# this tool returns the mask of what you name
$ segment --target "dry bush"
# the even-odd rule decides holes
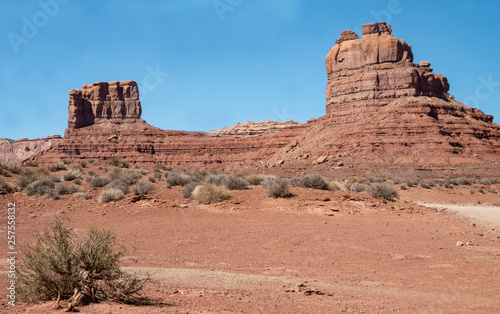
[[[413,187],[419,185],[420,181],[420,179],[408,179],[410,180],[406,180],[406,183],[408,187]]]
[[[61,162],[66,165],[72,164],[71,163],[71,161],[67,159],[62,159]]]
[[[163,176],[164,175],[160,172],[154,172],[153,176],[151,177],[156,180],[160,180]]]
[[[117,188],[111,188],[103,190],[98,199],[99,204],[100,203],[106,203],[112,201],[117,201],[123,199],[125,194],[121,189]]]
[[[454,185],[460,186],[463,185],[469,186],[476,182],[475,181],[474,179],[464,178],[455,178],[457,179],[452,179],[451,182]]]
[[[25,189],[28,185],[40,179],[40,176],[34,172],[30,170],[25,170],[20,176],[17,183],[17,187],[21,190]]]
[[[97,176],[98,177],[87,177],[86,180],[90,187],[95,188],[103,187],[107,185],[111,181],[109,178],[105,177],[101,177]]]
[[[117,167],[122,168],[129,168],[129,163],[122,158],[120,157],[111,157],[106,160],[106,164]]]
[[[282,178],[269,178],[262,182],[262,185],[265,189],[268,196],[274,198],[284,198],[289,197],[291,196],[290,189],[290,181],[286,179]]]
[[[244,179],[238,176],[234,175],[209,175],[204,180],[205,184],[209,184],[223,186],[228,189],[231,190],[240,190],[247,189],[248,187],[248,182]]]
[[[16,165],[11,165],[6,167],[6,169],[10,172],[14,174],[21,174],[21,173],[23,170],[19,165],[15,164]]]
[[[313,189],[328,190],[331,188],[335,189],[335,185],[330,185],[331,180],[329,180],[317,174],[312,174],[314,175],[305,175],[302,177],[295,177],[291,179],[291,182],[293,186]]]
[[[88,164],[86,161],[82,161],[78,163],[79,167],[84,168],[86,168]]]
[[[78,192],[79,192],[80,188],[77,185],[73,184],[69,185],[69,186],[62,183],[60,184],[58,184],[55,188],[55,193],[57,196],[61,195],[72,194]]]
[[[172,171],[172,167],[167,166],[163,164],[158,164],[156,165],[155,165],[153,169],[155,171],[153,172],[158,172],[162,173],[163,172],[167,172]]]
[[[497,193],[497,191],[495,187],[494,186],[490,186],[492,187],[489,187],[487,191],[490,193],[495,194]]]
[[[360,192],[367,191],[369,187],[369,185],[363,184],[361,184],[357,182],[353,183],[346,183],[345,186],[348,191]]]
[[[92,170],[88,170],[88,175],[93,176],[98,176],[97,172],[91,169]]]
[[[407,190],[407,186],[405,184],[401,184],[400,187],[401,190]]]
[[[154,190],[154,184],[148,181],[139,181],[134,185],[132,189],[132,193],[135,195],[141,195],[139,196],[145,195]]]
[[[48,166],[48,170],[51,172],[55,172],[65,170],[67,170],[67,168],[65,164],[61,161],[56,163],[52,163]]]
[[[90,159],[89,158],[88,163],[92,165],[97,165],[101,164],[101,162],[94,159]]]
[[[29,184],[24,190],[25,190],[27,195],[29,196],[38,195],[49,195],[51,196],[55,194],[55,182],[57,182],[61,181],[60,178],[56,177],[50,177],[46,178],[43,178]]]
[[[72,181],[78,178],[82,179],[82,175],[80,171],[81,170],[75,169],[69,169],[71,170],[67,170],[63,175],[63,180],[68,181]]]
[[[19,285],[17,290],[22,301],[33,302],[54,300],[59,297],[64,300],[79,291],[92,291],[96,294],[90,298],[123,302],[134,302],[140,297],[139,292],[151,276],[141,277],[124,273],[119,267],[118,263],[128,252],[123,248],[117,248],[116,235],[112,230],[97,226],[91,226],[80,241],[73,235],[72,229],[64,227],[61,219],[57,218],[43,234],[35,234],[36,244],[23,246],[24,259],[19,268]],[[75,305],[70,299],[70,304]]]
[[[165,181],[171,186],[183,186],[193,181],[191,177],[190,176],[181,174],[177,172],[169,172]]]
[[[398,193],[394,186],[388,183],[379,183],[371,185],[368,189],[368,191],[372,197],[383,199],[391,201],[399,197]]]
[[[216,185],[209,184],[207,185],[199,185],[193,190],[192,195],[193,199],[197,201],[198,203],[203,204],[209,204],[223,201],[231,197],[229,190],[225,187]]]
[[[183,189],[182,192],[183,198],[190,198],[192,195],[193,190],[199,185],[200,185],[200,182],[191,182],[187,184],[186,184]]]
[[[0,180],[0,194],[11,193],[13,192],[13,188],[4,180],[1,177]]]
[[[251,185],[259,185],[268,178],[266,175],[260,174],[249,174],[245,176],[245,180]]]
[[[78,198],[90,199],[92,197],[87,193],[81,192],[77,192],[73,194],[73,197]]]
[[[154,176],[150,176],[149,178],[148,176],[148,181],[152,183],[155,183],[156,182],[156,178]]]
[[[429,189],[430,189],[435,186],[435,183],[433,181],[429,180],[422,180],[420,181],[420,185],[422,188]]]
[[[32,160],[29,160],[25,162],[24,161],[23,166],[28,167],[38,167],[39,165],[40,164],[36,161]]]

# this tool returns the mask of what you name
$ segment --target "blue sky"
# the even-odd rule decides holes
[[[35,138],[64,133],[67,123],[68,91],[96,81],[136,80],[139,84],[144,119],[150,124],[165,129],[206,131],[247,121],[292,119],[301,122],[324,115],[326,76],[323,60],[342,30],[351,29],[361,35],[361,24],[385,20],[392,25],[394,35],[412,45],[416,63],[422,60],[430,61],[435,72],[447,76],[451,86],[450,92],[459,100],[495,116],[495,122],[500,122],[500,64],[499,57],[500,1],[492,0],[479,1],[465,0],[446,1],[412,0],[352,1],[328,0],[233,0],[109,1],[49,0],[33,1],[3,0],[0,4],[0,109],[0,138]]]

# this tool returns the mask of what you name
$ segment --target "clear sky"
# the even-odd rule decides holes
[[[62,135],[67,125],[68,91],[98,81],[136,80],[139,84],[144,119],[150,124],[165,129],[206,131],[247,121],[274,120],[282,121],[291,119],[301,122],[324,115],[326,76],[323,60],[342,30],[351,29],[361,35],[361,24],[385,20],[392,25],[394,35],[412,45],[416,63],[423,60],[430,61],[435,72],[447,76],[456,99],[495,116],[495,122],[500,122],[500,0],[456,0],[450,1],[410,0],[352,1],[342,0],[134,0],[43,0],[37,1],[1,0],[0,5],[0,138],[38,138],[56,134]]]

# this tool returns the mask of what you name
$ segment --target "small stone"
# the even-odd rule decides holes
[[[464,243],[460,241],[457,241],[456,246],[459,247],[464,246]]]
[[[421,61],[420,64],[421,67],[430,67],[431,63],[430,65],[430,62],[426,61]]]

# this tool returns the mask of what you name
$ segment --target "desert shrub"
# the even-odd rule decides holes
[[[406,180],[406,183],[408,187],[413,187],[419,185],[420,181],[419,179],[408,179],[410,180]]]
[[[105,189],[103,190],[98,199],[99,204],[100,203],[106,203],[112,201],[117,201],[122,199],[123,198],[125,193],[120,189],[118,188],[113,188],[109,187],[111,188]]]
[[[88,164],[95,165],[99,165],[100,163],[101,162],[94,160],[96,159],[89,159],[88,162]]]
[[[82,161],[80,162],[79,162],[78,166],[82,168],[86,168],[88,164],[86,161]]]
[[[26,193],[28,196],[39,195],[53,195],[55,191],[55,182],[59,182],[61,178],[55,177],[49,177],[47,178],[43,178],[29,184],[25,189]]]
[[[223,201],[231,197],[229,190],[225,187],[211,184],[205,185],[199,185],[195,187],[192,193],[192,197],[199,203],[204,204],[209,204]]]
[[[458,186],[464,185],[468,186],[474,183],[475,180],[474,179],[464,178],[456,178],[458,179],[453,179],[452,178],[451,183]]]
[[[134,185],[132,189],[132,193],[135,195],[144,195],[154,190],[154,184],[148,181],[139,181]]]
[[[274,198],[282,198],[289,197],[291,196],[290,189],[290,181],[286,179],[282,178],[269,178],[262,182],[262,186],[265,188],[267,196]]]
[[[184,175],[177,172],[169,172],[165,181],[171,186],[183,186],[191,182],[192,180],[192,178],[187,175]]]
[[[63,170],[67,170],[67,168],[65,164],[61,161],[56,163],[52,163],[48,166],[48,170],[51,172],[55,172]]]
[[[60,183],[62,184],[58,184],[55,188],[56,195],[62,195],[71,194],[75,193],[79,191],[79,187],[75,184],[67,185]]]
[[[367,191],[369,187],[369,185],[363,184],[361,184],[357,182],[351,184],[350,183],[346,183],[345,186],[348,191],[360,192]]]
[[[430,188],[435,186],[435,185],[433,181],[427,180],[421,180],[420,182],[420,186],[423,188],[428,189],[432,189]]]
[[[472,194],[476,193],[475,192],[475,190],[476,189],[473,188],[469,189],[469,193]]]
[[[51,174],[51,172],[47,169],[43,167],[35,170],[35,173],[41,177],[41,178],[45,177],[49,177]],[[23,172],[23,173],[27,171],[32,171],[27,169]]]
[[[17,187],[22,190],[24,189],[30,184],[36,181],[40,178],[40,176],[34,172],[30,170],[25,170],[27,171],[23,171],[23,172],[20,176],[17,183]]]
[[[72,181],[78,178],[82,178],[82,174],[81,174],[80,170],[76,169],[70,169],[72,170],[67,170],[63,175],[63,180],[68,181]]]
[[[404,180],[400,178],[395,178],[394,177],[393,182],[395,185],[400,185],[398,184],[404,183]]]
[[[444,183],[443,184],[444,187],[450,189],[448,188],[452,188],[452,184],[450,180],[443,180]]]
[[[111,180],[109,178],[105,177],[101,177],[97,176],[98,177],[87,177],[86,180],[90,187],[95,188],[103,187],[107,185]]]
[[[248,182],[244,179],[238,176],[234,175],[209,175],[204,179],[205,184],[209,184],[223,186],[228,189],[231,190],[242,190],[248,188]]]
[[[312,189],[329,190],[338,190],[341,188],[337,184],[332,181],[317,174],[311,175],[305,175],[302,177],[295,177],[290,180],[293,186],[308,188]]]
[[[407,186],[405,184],[401,184],[400,187],[401,190],[407,190]]]
[[[19,165],[15,164],[15,165],[6,166],[8,167],[6,169],[10,172],[14,174],[21,174],[22,170],[23,170]]]
[[[79,178],[77,178],[73,180],[74,183],[78,185],[81,185],[83,181],[83,178],[81,177]]]
[[[36,161],[33,160],[29,160],[25,162],[22,164],[26,167],[38,167],[39,165],[40,164]]]
[[[95,298],[120,302],[130,302],[135,300],[149,277],[141,277],[124,273],[119,267],[118,263],[128,252],[123,248],[117,248],[116,235],[112,230],[97,226],[91,226],[79,242],[69,228],[64,227],[61,219],[57,218],[42,234],[35,234],[36,244],[22,246],[25,257],[19,269],[19,283],[18,289],[21,300],[29,302],[46,301],[58,298],[66,299],[78,291],[94,291]],[[67,311],[78,304],[70,299]]]
[[[172,170],[172,168],[163,164],[158,164],[154,166],[154,169],[153,167],[154,172],[158,172],[162,173],[163,172],[167,172]]]
[[[201,183],[198,182],[191,182],[187,184],[186,184],[183,189],[182,192],[183,198],[190,198],[192,195],[193,190]]]
[[[88,175],[93,176],[98,176],[97,172],[91,169],[92,170],[88,170]]]
[[[484,194],[485,192],[483,187],[480,187],[478,190],[478,192]]]
[[[121,179],[114,179],[116,180],[111,180],[108,184],[104,186],[104,189],[120,189],[125,195],[128,191],[129,184],[125,181],[126,180]]]
[[[87,193],[81,192],[77,192],[73,194],[73,197],[78,198],[90,199],[92,197]]]
[[[245,176],[245,180],[251,185],[259,185],[268,178],[266,177],[268,176],[261,174],[249,174]]]
[[[129,163],[120,157],[111,157],[106,160],[106,164],[117,167],[122,168],[127,168],[129,167]]]
[[[11,186],[4,180],[1,177],[0,179],[0,194],[3,193],[11,193],[13,190]]]
[[[152,183],[155,183],[156,182],[156,178],[154,176],[150,176],[149,178],[148,176],[148,181]]]
[[[11,176],[11,174],[3,168],[1,166],[0,169],[0,176],[9,177]]]
[[[128,185],[132,185],[136,183],[140,180],[142,176],[139,172],[134,170],[131,170],[124,174],[123,179]]]
[[[487,191],[490,193],[496,194],[497,192],[496,188],[494,186],[490,186],[492,187],[489,187]]]
[[[152,177],[157,180],[161,179],[163,176],[164,175],[160,172],[154,172],[153,176]]]
[[[378,184],[374,184],[369,187],[368,191],[372,197],[383,199],[391,201],[399,197],[398,193],[394,187],[393,185],[386,183],[376,183]]]
[[[62,159],[61,162],[66,165],[72,164],[71,163],[71,161],[67,159]]]

